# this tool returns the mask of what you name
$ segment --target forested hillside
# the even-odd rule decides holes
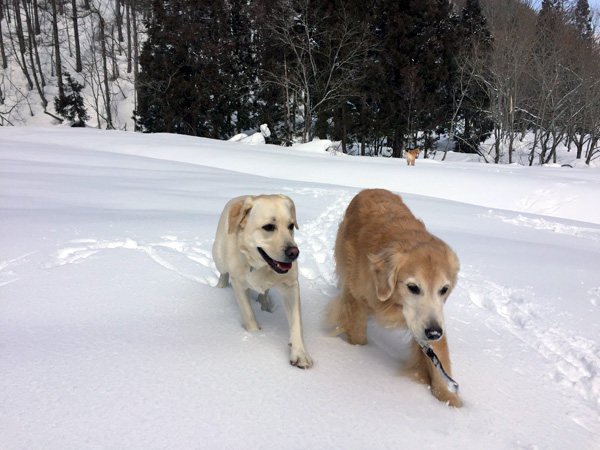
[[[600,43],[594,27],[598,15],[590,10],[588,0],[543,0],[536,10],[530,1],[504,0],[425,0],[408,2],[339,0],[0,0],[0,125],[70,123],[147,132],[169,132],[223,139],[266,122],[272,131],[271,142],[285,144],[321,137],[336,140],[343,152],[401,157],[404,150],[416,147],[431,151],[441,133],[449,136],[448,142],[456,151],[480,153],[480,143],[492,136],[496,146],[490,160],[512,162],[515,145],[527,132],[534,136],[528,149],[529,165],[554,161],[558,144],[567,146],[587,163],[600,154]]]

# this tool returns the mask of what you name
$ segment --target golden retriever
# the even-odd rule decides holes
[[[250,302],[250,288],[260,294],[258,299],[265,310],[269,308],[268,290],[274,286],[281,292],[290,331],[289,345],[290,349],[290,364],[302,368],[310,368],[314,363],[306,351],[303,337],[297,261],[299,250],[294,241],[294,229],[298,228],[294,203],[289,197],[282,195],[240,196],[229,201],[221,214],[212,251],[216,267],[221,275],[217,287],[226,287],[231,281],[245,327],[249,332],[260,329]]]
[[[363,190],[351,201],[340,224],[335,245],[335,261],[339,282],[340,294],[328,305],[327,324],[333,328],[333,334],[345,334],[349,343],[365,345],[367,341],[367,321],[370,316],[374,316],[378,325],[385,327],[397,327],[408,329],[412,336],[412,357],[405,371],[417,380],[431,386],[431,391],[436,398],[452,406],[461,407],[461,401],[456,393],[450,391],[431,361],[421,350],[419,343],[431,345],[446,371],[451,377],[449,353],[444,325],[443,306],[455,286],[459,269],[459,261],[452,249],[441,240],[428,232],[423,222],[415,218],[399,196],[382,189]]]
[[[410,165],[414,166],[415,164],[415,160],[418,156],[421,151],[418,149],[412,149],[414,150],[406,151],[404,152],[407,160],[407,165]]]

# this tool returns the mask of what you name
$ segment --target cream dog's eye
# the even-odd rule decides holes
[[[412,294],[416,295],[420,294],[420,289],[417,285],[410,283],[412,284],[407,284],[407,287],[408,289]]]
[[[267,224],[262,227],[262,229],[268,232],[272,232],[275,231],[275,226],[272,224]]]
[[[440,295],[444,295],[448,292],[449,288],[448,286],[444,286],[440,291]]]
[[[293,231],[294,227],[294,224],[293,223],[288,226],[288,230]]]

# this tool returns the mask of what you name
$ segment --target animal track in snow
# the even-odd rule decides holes
[[[493,219],[498,219],[503,222],[518,226],[527,227],[542,230],[546,230],[561,234],[574,236],[594,241],[600,241],[600,229],[567,225],[559,222],[550,221],[543,218],[532,218],[526,217],[520,214],[515,217],[508,217],[501,214],[494,213],[493,210],[489,210],[486,214],[479,215],[481,217]]]
[[[44,266],[50,268],[70,264],[79,263],[88,258],[101,252],[117,249],[126,249],[145,253],[157,263],[169,270],[173,271],[190,280],[203,284],[216,285],[217,280],[214,275],[198,276],[198,264],[208,269],[213,269],[211,253],[203,248],[207,244],[198,242],[191,244],[183,242],[172,236],[161,236],[161,241],[145,244],[141,244],[130,238],[114,241],[90,239],[81,239],[73,240],[63,247],[54,252],[51,256],[51,261]]]
[[[562,207],[565,203],[569,203],[577,198],[577,195],[569,198],[561,198],[560,193],[561,187],[565,187],[558,184],[555,189],[550,188],[546,189],[539,189],[535,191],[530,195],[522,199],[519,203],[519,207],[531,213],[547,215],[552,215]],[[557,198],[562,200],[558,201],[557,202]]]
[[[354,195],[338,192],[332,192],[328,190],[315,190],[314,195],[319,196],[325,195],[334,196],[333,202],[315,219],[304,224],[302,228],[302,233],[298,233],[297,240],[298,244],[307,250],[305,254],[310,254],[313,261],[304,264],[300,266],[300,275],[310,280],[316,279],[320,277],[326,282],[328,286],[337,287],[337,277],[335,273],[335,265],[333,257],[333,250],[338,227],[340,221],[348,204]],[[304,240],[304,236],[310,237]]]
[[[27,261],[28,257],[36,253],[37,252],[30,252],[25,254],[18,257],[7,260],[0,260],[0,287],[10,284],[19,280],[15,273],[13,269]]]
[[[458,288],[465,290],[467,296],[473,304],[490,312],[485,324],[491,329],[504,328],[537,352],[547,361],[547,370],[552,380],[577,392],[600,415],[600,349],[595,342],[549,321],[544,316],[544,311],[534,303],[535,294],[526,288],[512,288],[500,285],[488,280],[481,280],[479,276],[463,270]],[[580,423],[580,419],[573,418]]]

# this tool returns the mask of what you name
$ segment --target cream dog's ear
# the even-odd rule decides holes
[[[291,210],[292,216],[294,223],[295,228],[298,229],[300,229],[299,228],[296,216],[296,211],[294,202],[290,199],[289,199],[291,206]]]
[[[238,201],[231,206],[229,211],[228,220],[228,233],[231,234],[235,232],[242,224],[247,215],[252,208],[253,204],[253,197],[247,197],[246,199]]]
[[[394,291],[397,279],[398,268],[403,264],[408,255],[400,249],[393,247],[388,247],[376,254],[372,254],[368,255],[371,270],[373,275],[378,299],[383,302],[389,299]]]
[[[298,223],[297,222],[295,205],[292,199],[289,197],[283,194],[279,194],[279,197],[286,200],[290,202],[290,209],[295,229],[299,229]]]

